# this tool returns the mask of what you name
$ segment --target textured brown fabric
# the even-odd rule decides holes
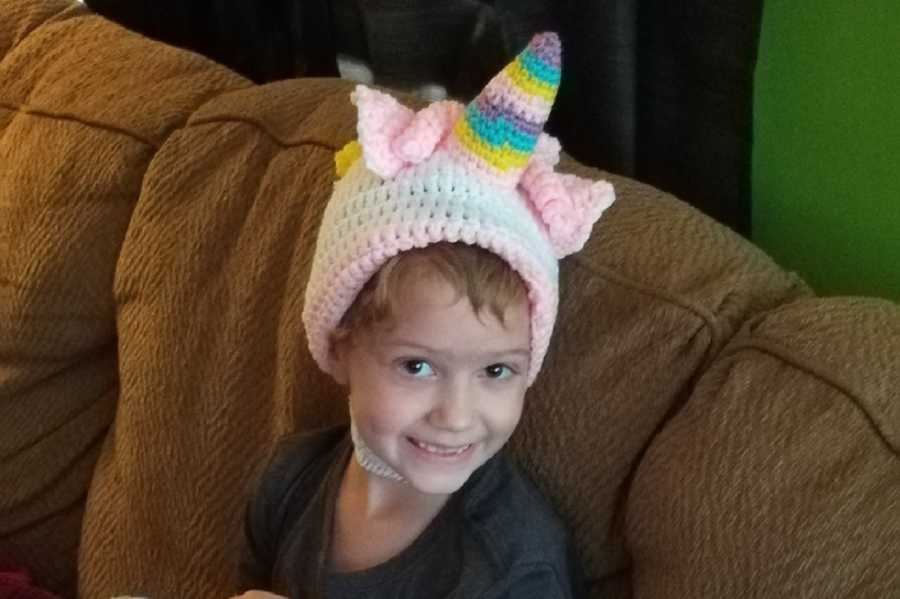
[[[1,481],[17,490],[0,498],[0,539],[43,569],[70,578],[85,488],[90,484],[79,552],[80,595],[90,599],[122,594],[192,598],[228,596],[240,539],[242,508],[261,462],[282,432],[331,424],[347,417],[343,391],[316,368],[306,349],[300,314],[318,224],[332,183],[333,153],[355,134],[348,83],[305,78],[258,88],[190,53],[153,43],[76,9],[47,10],[40,1],[0,0],[0,24],[11,13],[19,22],[0,28],[0,43],[10,48],[0,64],[0,194],[1,220],[0,418]],[[831,537],[804,537],[805,546],[777,533],[797,518],[794,489],[836,489],[835,496],[810,498],[837,503],[842,497],[832,478],[802,480],[817,469],[849,475],[874,508],[846,513],[812,505],[845,531],[859,522],[868,533],[881,512],[896,508],[897,486],[885,456],[896,440],[896,406],[866,385],[897,385],[879,349],[891,349],[889,309],[846,303],[841,314],[821,308],[838,304],[809,299],[809,289],[744,240],[672,197],[624,178],[612,177],[619,197],[584,250],[561,264],[561,304],[557,332],[511,447],[569,524],[596,597],[647,596],[673,589],[724,588],[731,582],[712,571],[728,551],[748,581],[756,567],[763,582],[723,596],[763,597],[772,546],[810,552]],[[848,427],[857,453],[841,454],[839,438],[799,462],[781,427],[793,422],[798,435],[827,428],[822,405],[847,406],[815,370],[798,368],[800,356],[811,359],[873,403],[834,414]],[[727,484],[711,460],[725,460],[727,473],[774,472],[782,462],[798,468],[760,488],[723,487],[726,503],[707,502],[701,482]],[[839,581],[825,577],[809,557],[785,584],[823,594],[861,580],[853,571]],[[748,525],[760,522],[759,504],[782,510],[763,552]],[[872,335],[844,340],[839,331],[856,318],[872,324]],[[786,454],[753,452],[746,443],[769,436]],[[791,350],[791,359],[758,349],[765,335]],[[890,527],[872,532],[883,555],[890,549]],[[878,553],[859,552],[859,570],[881,563]],[[736,448],[724,458],[710,450],[722,443]],[[859,432],[880,422],[883,439]],[[598,177],[596,172],[569,162],[567,168]],[[740,499],[751,491],[762,495],[749,504]]]
[[[323,402],[319,390],[326,384],[307,352],[300,318],[303,294],[320,215],[333,175],[333,143],[323,147],[321,139],[349,136],[353,121],[328,118],[337,97],[346,105],[349,88],[345,84],[307,80],[222,96],[206,105],[162,147],[151,165],[122,250],[115,283],[120,341],[121,391],[114,431],[97,466],[87,512],[81,558],[83,595],[91,598],[126,592],[157,597],[224,597],[231,591],[242,533],[242,512],[257,469],[275,439],[293,429],[296,421],[306,428],[340,421],[345,416],[343,401]]]
[[[0,8],[3,18],[0,22],[0,57],[4,57],[11,49],[20,42],[35,29],[70,7],[71,3],[61,0],[52,0],[44,2],[18,2],[14,0],[3,0],[0,4]]]
[[[85,496],[106,430],[112,421],[118,392],[115,317],[112,283],[115,265],[145,169],[159,143],[213,92],[226,86],[238,87],[247,83],[217,66],[196,57],[152,44],[67,2],[0,0],[0,315],[0,546],[0,551],[30,568],[39,584],[68,596],[74,595],[77,552]]]
[[[766,256],[741,238],[668,195],[628,179],[611,177],[619,199],[599,223],[584,250],[561,263],[561,309],[545,367],[530,394],[522,425],[513,440],[513,447],[570,522],[596,597],[629,597],[630,561],[624,545],[622,523],[626,494],[632,473],[650,439],[683,400],[692,383],[749,315],[767,310],[794,296],[809,293],[801,282],[776,268]],[[597,173],[570,162],[569,169],[597,177]]]
[[[635,597],[660,599],[689,597],[846,598],[900,598],[900,367],[900,306],[885,301],[854,299],[810,299],[791,304],[755,320],[743,330],[703,379],[685,407],[655,440],[639,468],[631,493],[628,514],[629,545],[635,562]]]

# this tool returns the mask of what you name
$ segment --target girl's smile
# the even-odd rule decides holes
[[[461,462],[471,454],[470,450],[474,447],[475,443],[470,443],[458,446],[449,446],[430,444],[408,436],[407,439],[415,450],[420,454],[418,459],[429,460],[433,460],[433,463],[441,465],[446,464],[454,465]]]

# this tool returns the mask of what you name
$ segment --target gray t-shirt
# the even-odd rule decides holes
[[[525,478],[501,452],[479,468],[411,545],[384,563],[365,570],[347,573],[329,572],[328,565],[334,509],[344,467],[353,453],[347,426],[290,436],[281,442],[260,483],[257,494],[248,504],[245,523],[246,543],[240,566],[240,590],[262,589],[298,599],[384,598],[389,599],[455,598],[564,599],[582,596],[580,580],[564,527],[530,481]]]

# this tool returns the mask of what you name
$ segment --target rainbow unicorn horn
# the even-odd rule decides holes
[[[451,155],[463,164],[475,167],[504,186],[515,187],[533,152],[552,108],[559,87],[561,71],[561,43],[556,33],[548,32],[535,35],[527,47],[516,58],[491,80],[479,95],[466,108],[463,114],[455,124],[447,144]]]

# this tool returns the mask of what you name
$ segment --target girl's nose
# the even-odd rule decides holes
[[[464,431],[472,425],[474,417],[474,409],[472,392],[466,385],[459,382],[449,382],[441,391],[437,402],[429,416],[430,423],[437,428],[453,431]]]

